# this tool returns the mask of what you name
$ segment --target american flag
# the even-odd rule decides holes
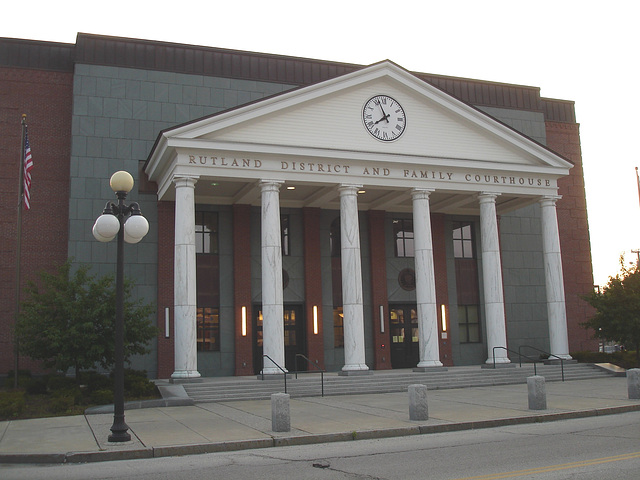
[[[33,168],[33,164],[31,152],[28,137],[26,130],[25,131],[25,141],[24,164],[23,166],[24,170],[23,174],[24,182],[23,190],[24,196],[24,203],[26,210],[30,209],[30,201],[31,177],[31,172]]]

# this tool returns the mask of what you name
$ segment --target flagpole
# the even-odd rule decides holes
[[[640,177],[638,171],[638,167],[635,167],[637,180],[638,190],[639,200],[640,202]]]
[[[18,342],[16,334],[16,329],[19,315],[20,307],[21,273],[21,241],[22,219],[22,214],[24,190],[24,173],[25,151],[25,135],[27,126],[26,119],[26,114],[22,114],[22,119],[21,123],[22,127],[20,160],[19,173],[19,200],[17,206],[16,251],[17,255],[16,266],[16,281],[15,304],[15,313],[13,339],[14,341],[14,388],[18,388],[18,379],[19,357]]]

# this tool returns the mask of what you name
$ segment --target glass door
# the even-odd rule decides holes
[[[391,362],[393,368],[411,368],[416,366],[419,361],[419,349],[418,326],[417,309],[416,305],[390,305],[390,330]]]

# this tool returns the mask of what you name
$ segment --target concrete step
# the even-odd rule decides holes
[[[425,384],[430,390],[526,383],[526,378],[534,374],[533,364],[505,368],[451,367],[444,371],[424,372],[414,372],[410,370],[398,370],[376,371],[369,375],[340,376],[335,372],[324,373],[324,395],[334,395],[399,392],[407,390],[409,384]],[[284,391],[284,378],[279,375],[267,380],[260,380],[255,377],[234,377],[206,378],[200,383],[185,383],[184,387],[188,395],[197,403],[242,400],[269,399],[271,394]],[[321,374],[310,372],[299,374],[297,379],[292,375],[287,380],[287,391],[292,397],[321,396]],[[611,376],[611,373],[589,364],[565,364],[564,369],[565,380],[577,380]],[[562,381],[562,373],[560,365],[537,365],[537,374],[545,377],[546,382]]]

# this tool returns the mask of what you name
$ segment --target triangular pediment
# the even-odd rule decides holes
[[[547,180],[566,176],[572,165],[560,156],[477,109],[455,98],[389,61],[384,61],[357,71],[317,84],[287,92],[163,131],[152,151],[145,169],[151,179],[160,183],[167,180],[180,155],[197,165],[193,158],[219,158],[246,158],[279,160],[283,162],[346,162],[366,171],[366,165],[389,169],[397,167],[403,172],[419,172],[425,166],[442,176],[455,171],[462,178],[471,174],[504,176],[536,175]],[[366,103],[376,95],[388,96],[403,107],[404,118],[402,135],[392,141],[381,141],[369,132],[363,115]],[[275,167],[270,177],[275,178],[279,170]],[[265,169],[259,174],[265,176]]]

